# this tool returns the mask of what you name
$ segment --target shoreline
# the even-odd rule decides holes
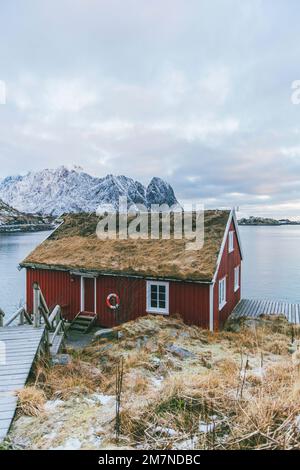
[[[18,224],[14,225],[8,225],[0,226],[0,234],[3,233],[7,234],[8,233],[31,233],[45,231],[49,231],[54,230],[56,226],[55,225],[47,224]]]

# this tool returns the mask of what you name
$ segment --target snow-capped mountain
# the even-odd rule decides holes
[[[137,181],[127,177],[108,175],[103,178],[94,177],[77,168],[71,170],[62,166],[56,169],[47,169],[37,172],[31,172],[24,176],[9,176],[0,182],[0,197],[3,201],[21,211],[25,212],[54,215],[70,212],[94,212],[99,206],[105,208],[109,203],[117,209],[120,196],[127,196],[128,206],[142,204],[149,208],[151,204],[161,204],[165,203],[171,206],[178,203],[173,190],[169,184],[157,177],[153,178],[147,188]]]
[[[52,221],[46,217],[39,216],[31,214],[26,214],[18,211],[7,204],[0,200],[0,232],[6,231],[33,230],[44,230],[52,227]]]

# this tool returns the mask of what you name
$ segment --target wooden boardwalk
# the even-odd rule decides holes
[[[296,303],[289,303],[284,301],[280,301],[259,299],[242,299],[232,312],[231,318],[245,317],[254,318],[259,316],[263,314],[270,315],[284,315],[290,323],[300,324],[300,304]]]
[[[6,437],[15,414],[17,403],[17,399],[16,392],[24,387],[37,354],[42,344],[45,330],[45,327],[35,328],[30,325],[25,325],[21,326],[16,326],[0,328],[0,442]]]

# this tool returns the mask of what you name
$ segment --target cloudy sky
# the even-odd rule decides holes
[[[292,82],[300,78],[300,3],[296,0],[86,0],[2,0],[0,8],[0,79],[6,83],[6,104],[0,104],[0,177],[61,165],[79,165],[94,175],[125,174],[146,183],[155,175],[163,177],[172,184],[179,200],[203,202],[208,206],[240,206],[242,214],[255,214],[300,217],[300,106],[291,103]]]

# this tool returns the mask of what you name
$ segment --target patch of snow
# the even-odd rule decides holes
[[[55,447],[50,447],[49,450],[77,450],[81,449],[82,444],[80,440],[77,438],[70,438],[66,440],[65,443],[59,446]]]
[[[153,377],[152,379],[152,383],[156,388],[160,388],[161,387],[164,380],[164,377],[160,376],[161,377]]]
[[[49,412],[53,412],[55,411],[57,407],[64,405],[64,401],[62,400],[56,399],[58,400],[50,400],[45,403],[44,407],[45,411]]]
[[[215,421],[219,418],[215,415],[214,415],[209,418],[212,420],[212,421],[208,423],[201,421],[199,423],[199,432],[204,433],[209,433],[213,431],[216,427],[217,422]]]
[[[97,402],[101,404],[102,405],[107,405],[111,403],[113,401],[115,401],[115,396],[101,394],[95,393],[94,394],[90,396],[90,399],[94,401],[92,402]]]
[[[264,368],[260,367],[255,368],[251,369],[251,374],[256,376],[260,378],[263,378],[265,376],[265,372]]]
[[[165,427],[163,427],[159,426],[154,429],[155,434],[156,433],[160,433],[166,435],[170,437],[177,435],[177,433],[174,429]]]
[[[50,432],[52,433],[46,434],[42,437],[45,437],[43,438],[47,440],[51,440],[51,441],[57,437],[57,432],[55,431]]]
[[[174,443],[175,444],[171,447],[175,450],[194,450],[196,447],[197,442],[197,438],[195,437],[191,438],[193,439],[189,439],[181,441]]]

